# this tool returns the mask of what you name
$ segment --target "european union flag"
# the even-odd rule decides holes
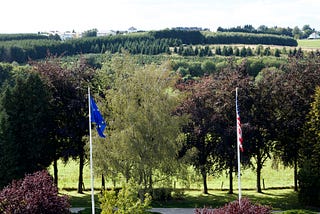
[[[90,97],[90,102],[91,118],[91,122],[96,123],[96,128],[98,133],[100,137],[105,138],[105,134],[104,136],[103,132],[106,127],[106,123],[103,118],[96,104],[91,96]]]

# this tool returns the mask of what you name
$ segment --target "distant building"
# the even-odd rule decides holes
[[[128,33],[132,33],[137,32],[137,29],[135,27],[131,27],[128,29]]]
[[[172,30],[176,30],[187,31],[209,31],[209,29],[207,28],[203,29],[202,27],[173,27]]]
[[[311,34],[308,38],[309,39],[320,39],[320,36],[318,32],[315,32]]]
[[[116,32],[112,30],[107,30],[109,31],[98,31],[97,34],[98,38],[99,37],[103,36],[116,35]]]

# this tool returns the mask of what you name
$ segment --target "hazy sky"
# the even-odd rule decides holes
[[[309,24],[312,29],[320,30],[320,0],[49,0],[2,0],[1,4],[0,23],[0,33],[25,33],[43,31],[57,30],[61,31],[72,30],[79,32],[91,29],[96,28],[100,31],[107,30],[126,30],[132,26],[140,30],[157,30],[161,29],[181,26],[188,27],[196,26],[210,29],[214,31],[220,26],[225,28],[230,27],[242,26],[247,24],[251,24],[256,28],[261,25],[265,25],[269,27],[279,26],[280,27],[293,27],[297,26],[301,29],[304,24]]]

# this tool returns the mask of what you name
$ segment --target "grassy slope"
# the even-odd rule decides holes
[[[298,40],[298,47],[301,47],[303,49],[308,49],[313,50],[320,49],[320,39],[313,40],[309,40],[303,39],[305,40]]]

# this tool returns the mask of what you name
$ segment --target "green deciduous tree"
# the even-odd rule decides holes
[[[166,65],[151,65],[139,66],[133,59],[127,55],[123,56],[118,55],[113,58],[111,65],[102,68],[98,77],[101,82],[103,90],[106,96],[106,101],[105,106],[101,109],[107,108],[107,121],[109,125],[109,130],[106,142],[98,144],[95,155],[97,164],[102,171],[112,176],[119,173],[127,179],[133,178],[137,183],[141,184],[146,188],[152,188],[155,181],[156,183],[160,175],[171,175],[176,172],[178,165],[176,159],[177,152],[179,145],[177,141],[180,131],[181,118],[173,114],[179,100],[179,94],[174,89],[174,85],[176,78],[170,71]]]
[[[301,167],[298,175],[300,188],[299,195],[299,200],[303,203],[310,205],[317,206],[319,205],[320,189],[320,173],[320,134],[320,89],[319,85],[316,89],[314,96],[314,100],[311,104],[311,109],[308,114],[306,123],[304,127],[304,133],[302,142],[303,146],[301,152]]]

